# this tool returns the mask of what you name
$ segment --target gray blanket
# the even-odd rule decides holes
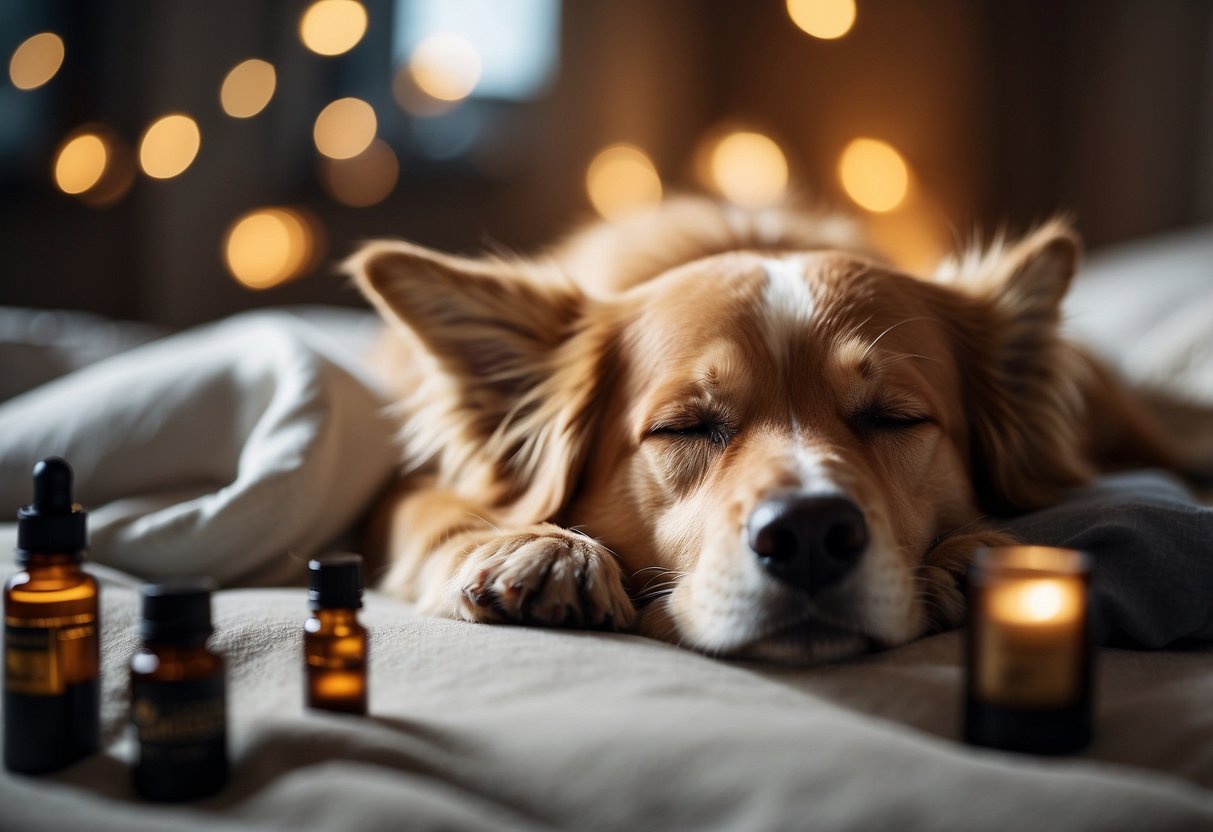
[[[1062,504],[1008,521],[1002,527],[1028,542],[1081,549],[1093,558],[1093,609],[1098,636],[1102,642],[1151,648],[1163,647],[1187,639],[1213,640],[1213,508],[1201,505],[1183,485],[1162,472],[1139,472],[1106,477],[1093,486],[1073,494]]]

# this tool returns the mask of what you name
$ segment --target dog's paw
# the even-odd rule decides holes
[[[611,553],[591,538],[553,526],[544,526],[533,531],[497,536],[469,551],[451,587],[457,593],[456,616],[471,621],[533,623],[542,625],[626,630],[633,624],[635,609],[623,586],[622,571]]]

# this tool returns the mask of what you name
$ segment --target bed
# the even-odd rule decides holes
[[[1107,644],[1097,655],[1096,738],[1081,754],[1047,759],[972,748],[960,743],[961,634],[936,635],[894,650],[820,667],[790,668],[718,660],[633,636],[476,625],[424,618],[404,602],[369,591],[363,618],[371,630],[371,714],[366,718],[304,711],[301,659],[306,558],[353,545],[348,534],[392,472],[392,426],[380,413],[384,395],[356,358],[376,329],[368,314],[338,310],[296,309],[250,314],[174,336],[63,313],[0,313],[0,373],[10,400],[0,405],[0,507],[6,512],[29,500],[28,471],[37,456],[62,453],[76,466],[79,498],[92,510],[93,570],[102,581],[103,751],[61,772],[36,778],[0,773],[0,828],[129,830],[626,829],[1213,829],[1213,514],[1185,486],[1156,471],[1109,476],[1056,509],[1016,520],[1023,536],[1095,549]],[[209,574],[224,587],[215,597],[216,647],[227,656],[232,780],[220,794],[195,804],[141,804],[129,783],[125,667],[133,650],[140,583],[180,574]],[[1093,256],[1069,301],[1070,328],[1136,381],[1213,404],[1213,229],[1196,229]],[[0,525],[0,564],[11,573],[15,526]],[[1196,435],[1193,453],[1213,448]]]

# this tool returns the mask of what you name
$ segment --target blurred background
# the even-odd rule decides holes
[[[1202,0],[1040,0],[564,0],[6,0],[0,4],[0,51],[8,70],[0,81],[0,305],[83,310],[170,327],[187,326],[258,306],[307,303],[362,304],[332,265],[365,238],[395,235],[452,251],[475,252],[488,246],[531,251],[590,218],[639,210],[672,192],[705,191],[742,204],[764,205],[790,196],[840,206],[865,218],[890,256],[908,268],[923,268],[977,230],[1020,229],[1059,210],[1070,212],[1091,247],[1213,220],[1213,4]]]

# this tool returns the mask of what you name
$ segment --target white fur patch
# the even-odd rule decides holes
[[[811,322],[815,311],[815,303],[807,283],[804,278],[804,265],[801,261],[786,259],[763,259],[763,265],[768,279],[764,292],[764,300],[766,317],[764,334],[770,351],[777,361],[783,362],[789,345],[796,333]]]
[[[846,493],[831,476],[824,463],[824,457],[820,454],[804,447],[798,441],[794,450],[795,472],[801,483],[798,493],[808,496],[819,496],[842,495]]]

